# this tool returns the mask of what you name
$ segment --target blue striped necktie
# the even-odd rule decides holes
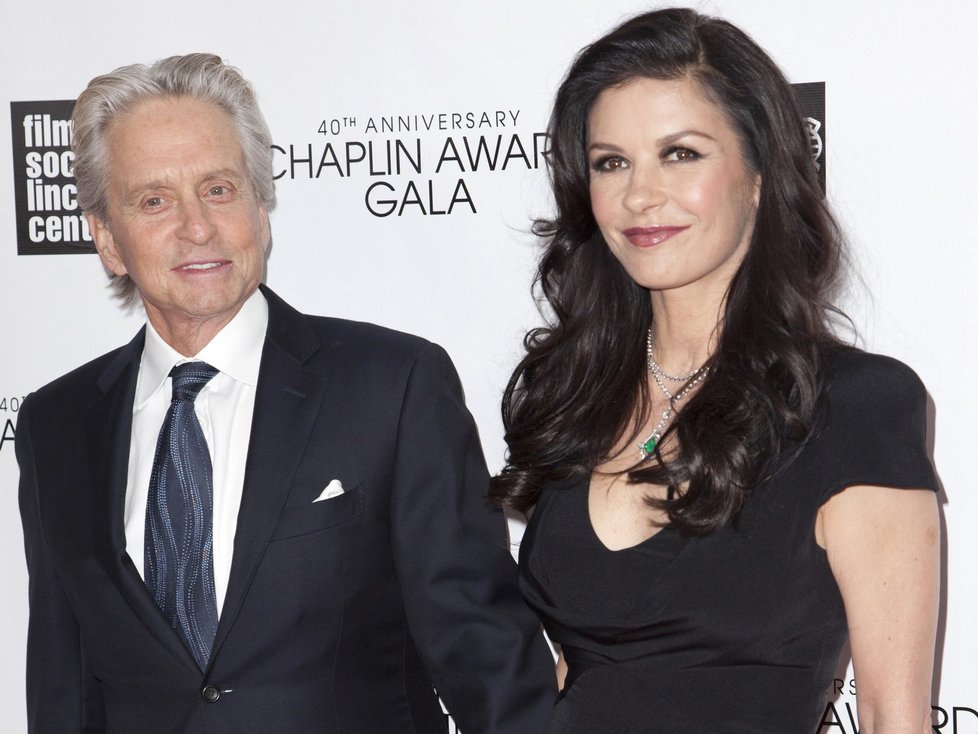
[[[170,373],[172,380],[172,400],[159,435],[150,479],[145,528],[144,578],[147,586],[164,616],[179,635],[202,671],[206,670],[216,631],[218,617],[214,581],[213,550],[213,502],[212,469],[209,451],[194,409],[194,401],[200,391],[219,371],[202,361],[179,364]]]

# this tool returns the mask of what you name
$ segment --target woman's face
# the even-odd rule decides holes
[[[591,205],[596,222],[612,252],[637,284],[657,292],[721,301],[749,246],[759,196],[760,177],[744,160],[740,140],[721,109],[702,94],[698,83],[690,79],[666,80],[639,78],[606,90],[598,98],[589,116],[588,145]]]

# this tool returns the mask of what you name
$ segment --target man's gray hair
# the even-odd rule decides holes
[[[114,121],[141,103],[153,99],[186,97],[215,104],[227,113],[237,131],[249,177],[259,202],[270,211],[275,205],[275,194],[272,167],[271,134],[261,112],[252,86],[237,69],[213,54],[196,53],[162,59],[150,65],[136,64],[121,67],[108,74],[94,78],[76,101],[73,114],[72,143],[78,202],[80,209],[108,222],[108,160],[107,131]],[[130,277],[110,275],[112,289],[126,303],[132,303],[137,292]]]

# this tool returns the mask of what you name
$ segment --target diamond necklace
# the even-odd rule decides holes
[[[650,326],[647,333],[647,363],[649,372],[655,377],[659,377],[673,382],[684,383],[695,377],[700,371],[702,367],[693,370],[685,375],[677,376],[671,375],[665,372],[658,364],[655,360],[652,353],[653,349],[654,331],[652,326]],[[662,387],[661,381],[656,380],[658,384]],[[666,391],[666,395],[670,397],[668,391]]]
[[[666,373],[662,370],[653,358],[653,331],[650,325],[647,338],[647,362],[648,370],[657,385],[669,401],[667,406],[658,422],[648,438],[639,447],[644,462],[654,454],[657,444],[661,440],[663,430],[670,418],[677,409],[676,405],[691,392],[693,388],[704,380],[709,370],[706,363],[684,376],[673,376]],[[674,394],[670,391],[662,379],[686,383]]]

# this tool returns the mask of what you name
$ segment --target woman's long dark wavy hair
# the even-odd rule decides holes
[[[665,9],[635,17],[581,51],[558,90],[549,127],[551,176],[557,212],[553,220],[537,220],[533,231],[547,242],[535,282],[552,311],[546,327],[532,330],[524,340],[527,353],[514,372],[503,398],[503,416],[508,446],[507,466],[493,481],[490,495],[496,503],[525,511],[533,506],[546,483],[591,474],[627,432],[634,438],[650,411],[644,347],[652,314],[649,292],[631,279],[610,252],[598,230],[590,205],[587,133],[589,114],[601,92],[635,79],[692,79],[725,113],[740,138],[745,160],[761,177],[760,197],[749,249],[728,290],[708,377],[669,427],[676,450],[629,470],[631,482],[668,486],[666,499],[646,501],[668,513],[669,522],[687,534],[705,534],[733,518],[751,491],[790,446],[804,440],[814,425],[826,351],[839,343],[830,323],[837,311],[831,303],[841,268],[843,238],[825,203],[817,179],[807,130],[793,91],[778,67],[755,42],[731,23],[686,9]]]

